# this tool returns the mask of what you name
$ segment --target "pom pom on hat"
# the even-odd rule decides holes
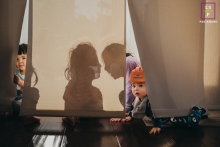
[[[130,82],[134,82],[141,83],[143,82],[144,84],[145,80],[143,70],[141,67],[136,67],[135,70],[134,68],[130,74]]]

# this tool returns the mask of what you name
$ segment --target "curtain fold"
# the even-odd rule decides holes
[[[210,109],[220,109],[220,32],[220,16],[219,18],[220,10],[220,0],[208,0],[205,2],[215,2],[216,8],[216,19],[217,23],[206,23],[205,26],[205,47],[204,54],[205,52],[204,59],[204,78],[205,94],[206,98],[207,106]]]
[[[1,71],[0,82],[0,111],[11,111],[11,103],[14,98],[15,98],[16,94],[16,89],[15,85],[12,80],[14,75],[15,68],[15,64],[17,55],[18,48],[22,25],[25,8],[26,4],[26,0],[21,0],[17,1],[11,0],[1,0],[0,3],[0,56],[0,67]]]
[[[204,36],[205,24],[199,23],[200,15],[200,4],[201,0],[189,1],[182,1],[170,0],[166,1],[156,0],[140,0],[136,1],[132,0],[128,0],[129,8],[136,41],[142,66],[144,70],[147,83],[148,94],[155,117],[185,116],[189,114],[191,107],[195,105],[204,107],[206,108],[203,76],[204,58]]]

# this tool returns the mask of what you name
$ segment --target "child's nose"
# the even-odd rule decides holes
[[[18,60],[19,64],[20,63],[24,61],[21,59]]]

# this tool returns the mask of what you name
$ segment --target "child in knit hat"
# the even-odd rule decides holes
[[[147,92],[143,70],[141,67],[137,67],[131,72],[130,77],[130,81],[132,84],[132,92],[133,94],[136,98],[133,105],[133,110],[129,112],[123,121],[131,121],[133,117],[134,118],[143,118],[145,115],[150,118],[153,122],[154,126],[150,131],[149,133],[152,134],[160,133],[162,127],[162,123],[166,123],[169,122],[175,125],[179,126],[195,128],[198,128],[199,122],[201,118],[201,116],[207,111],[203,108],[202,108],[195,106],[193,107],[190,115],[188,116],[182,117],[162,118],[154,118],[149,100],[147,96]]]

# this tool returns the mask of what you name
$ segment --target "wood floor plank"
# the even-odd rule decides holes
[[[64,135],[66,138],[66,142],[67,142],[66,146],[69,147],[75,146],[80,147],[118,147],[119,145],[114,132],[110,133],[111,132],[89,132],[91,131],[85,132],[69,132],[67,129],[67,131]]]
[[[40,123],[36,123],[29,125],[24,125],[23,123],[23,119],[15,117],[11,118],[9,118],[5,120],[4,127],[5,132],[7,132],[7,134],[5,135],[1,144],[1,147],[6,146],[6,147],[21,146],[28,146],[31,142],[34,135],[34,130],[37,130],[40,126],[41,125]],[[2,130],[1,131],[2,133]]]
[[[194,130],[182,128],[174,127],[166,127],[162,128],[161,134],[154,135],[150,135],[149,132],[150,131],[152,127],[146,127],[144,123],[141,121],[137,121],[137,120],[130,123],[113,123],[114,128],[117,133],[119,137],[120,144],[121,144],[126,147],[134,146],[138,146],[142,147],[147,146],[151,147],[170,146],[176,146],[180,147],[193,146],[203,147],[205,146],[202,141],[204,134],[203,130]]]
[[[220,128],[214,127],[202,127],[204,128],[200,128],[202,129],[204,133],[204,138],[203,136],[202,142],[205,146],[210,147],[219,147],[220,145]]]
[[[70,147],[74,146],[81,147],[147,147],[165,147],[169,146],[176,147],[216,147],[220,146],[220,127],[201,127],[197,130],[193,130],[189,129],[174,127],[166,127],[162,128],[161,134],[157,135],[150,135],[149,132],[152,127],[146,127],[143,121],[135,120],[131,122],[121,123],[111,123],[108,118],[87,118],[81,119],[81,123],[77,123],[75,127],[69,125],[62,122],[61,117],[41,117],[41,122],[25,126],[23,124],[23,119],[16,117],[9,117],[4,119],[0,119],[0,146],[3,147],[25,147],[27,146],[32,147],[37,145],[52,146],[65,146]]]
[[[89,147],[89,139],[88,132],[74,132],[74,129],[67,129],[65,133],[64,134],[65,138],[66,136],[66,141],[61,143],[63,144],[61,145],[64,145],[65,143],[66,147],[74,147],[72,146],[81,147]]]
[[[149,132],[151,128],[152,127],[146,127],[146,126],[142,120],[133,120],[132,122],[120,123],[113,123],[114,128],[117,133],[117,134],[119,137],[120,144],[121,144],[126,147],[135,146],[145,147],[143,146],[155,147],[165,145],[173,145],[174,143],[169,136],[165,135],[166,134],[154,135],[150,135]]]
[[[4,139],[4,141],[1,145],[1,147],[27,147],[31,144],[32,140],[32,137],[34,136],[30,135],[25,136],[21,135],[23,136],[18,136],[10,135],[10,138],[8,138]]]
[[[88,134],[90,145],[89,143],[89,147],[120,147],[116,137],[115,132],[91,132]]]
[[[64,133],[65,128],[63,124],[62,123],[52,122],[44,122],[39,129],[34,131],[35,134],[41,135],[45,134],[46,135],[63,135]]]
[[[88,132],[86,131],[95,132],[114,132],[113,128],[109,120],[109,118],[90,118],[86,119],[87,118],[80,120],[80,123],[77,123],[75,127],[75,132],[81,132],[85,131]],[[69,126],[68,124],[67,128]]]
[[[111,124],[110,123],[109,118],[102,118],[104,119],[96,118],[92,118],[94,119],[81,120],[81,122],[77,124],[76,125],[75,127],[67,126],[66,129],[64,136],[66,137],[66,143],[67,141],[66,147],[70,146],[87,147],[117,147],[119,146],[115,133]]]
[[[205,146],[202,142],[202,140],[204,136],[204,132],[201,130],[193,130],[189,128],[171,127],[165,127],[167,128],[163,128],[163,132],[160,133],[169,136],[174,143],[173,147],[174,146],[179,147],[205,147]],[[163,136],[162,138],[164,138]]]
[[[62,141],[63,135],[35,135],[34,138],[33,142],[28,146],[31,147],[33,146],[34,147],[60,147]]]
[[[132,147],[130,146],[134,147],[138,147],[140,146],[139,143],[140,143],[136,135],[137,135],[137,134],[130,131],[124,131],[122,132],[116,132],[116,136],[121,147]],[[146,146],[146,142],[144,141],[142,141],[141,144],[145,144]]]

